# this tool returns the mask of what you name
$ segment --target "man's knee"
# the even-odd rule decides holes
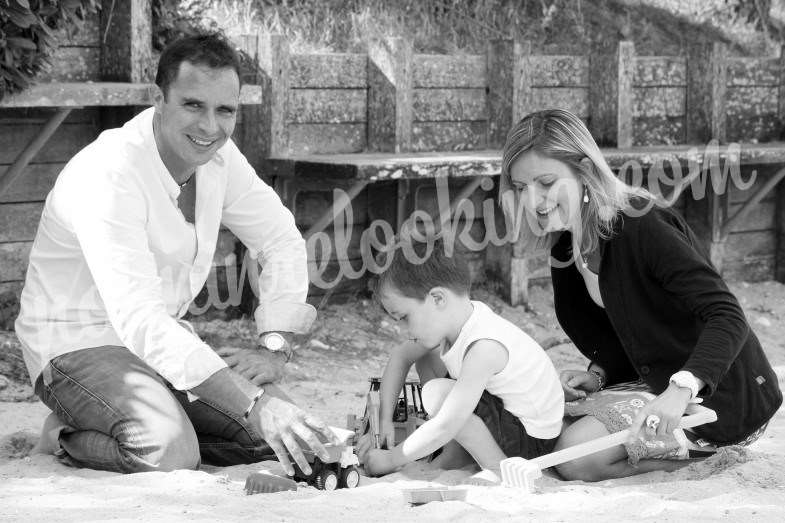
[[[119,435],[119,448],[126,472],[163,471],[168,471],[185,469],[194,470],[200,466],[200,452],[197,436],[190,422],[185,418],[184,422],[178,423],[174,420],[143,431],[130,434]]]
[[[427,413],[432,416],[436,414],[454,385],[455,381],[451,379],[443,378],[437,378],[429,381],[423,386],[422,395],[423,406]]]

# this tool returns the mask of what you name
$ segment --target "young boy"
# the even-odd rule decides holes
[[[501,459],[513,456],[532,458],[552,451],[561,430],[564,407],[564,395],[554,366],[541,347],[518,327],[494,313],[487,305],[469,298],[470,280],[467,266],[456,258],[445,256],[442,242],[431,240],[432,252],[428,255],[428,244],[407,242],[392,251],[390,265],[376,281],[375,294],[388,314],[401,324],[410,341],[392,351],[382,378],[380,393],[380,431],[391,445],[392,415],[400,389],[412,364],[416,366],[423,388],[423,404],[430,418],[403,442],[390,450],[372,449],[370,438],[363,438],[357,448],[366,471],[372,475],[388,474],[447,445],[431,465],[443,468],[454,468],[466,465],[458,460],[463,448],[483,470],[479,478],[497,483]]]

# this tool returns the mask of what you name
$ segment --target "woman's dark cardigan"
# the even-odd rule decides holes
[[[551,250],[552,275],[557,318],[567,334],[583,354],[607,372],[609,384],[641,379],[659,395],[668,385],[670,376],[680,370],[688,370],[707,384],[700,393],[705,405],[718,413],[718,421],[696,430],[700,435],[718,443],[737,443],[770,420],[783,401],[776,376],[735,297],[713,267],[694,234],[681,217],[670,210],[655,208],[639,218],[620,214],[612,239],[600,241],[599,289],[605,308],[597,306],[589,295],[582,277],[571,260],[571,235],[563,232]]]

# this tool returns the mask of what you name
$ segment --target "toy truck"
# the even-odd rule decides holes
[[[397,445],[403,441],[428,419],[422,403],[422,388],[418,380],[410,380],[405,382],[397,402],[393,415],[394,437],[395,441],[389,446]],[[381,378],[377,377],[369,378],[370,385],[365,410],[359,424],[355,415],[349,415],[347,425],[350,430],[354,430],[356,439],[366,433],[371,432],[377,440],[375,446],[380,448],[379,433],[379,393]]]
[[[295,464],[295,474],[293,480],[298,481],[304,481],[321,490],[334,490],[338,488],[356,488],[360,481],[360,475],[358,469],[359,462],[354,450],[354,446],[346,444],[336,445],[324,444],[330,456],[330,460],[326,463],[308,449],[304,451],[305,456],[310,465],[312,470],[311,474],[306,474]]]

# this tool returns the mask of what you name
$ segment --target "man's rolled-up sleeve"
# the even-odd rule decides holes
[[[226,365],[212,349],[168,314],[162,291],[162,286],[155,258],[149,247],[145,226],[147,210],[142,188],[135,186],[133,179],[117,175],[93,182],[90,188],[83,188],[84,196],[75,196],[70,211],[73,228],[110,321],[124,345],[179,390],[187,390],[201,383]]]
[[[222,221],[248,248],[253,259],[257,259],[262,268],[258,283],[259,308],[254,312],[259,333],[269,331],[281,331],[301,333],[308,331],[316,316],[315,308],[306,303],[309,281],[308,276],[306,244],[296,226],[293,215],[283,204],[274,190],[258,178],[254,170],[231,142],[232,151]]]

